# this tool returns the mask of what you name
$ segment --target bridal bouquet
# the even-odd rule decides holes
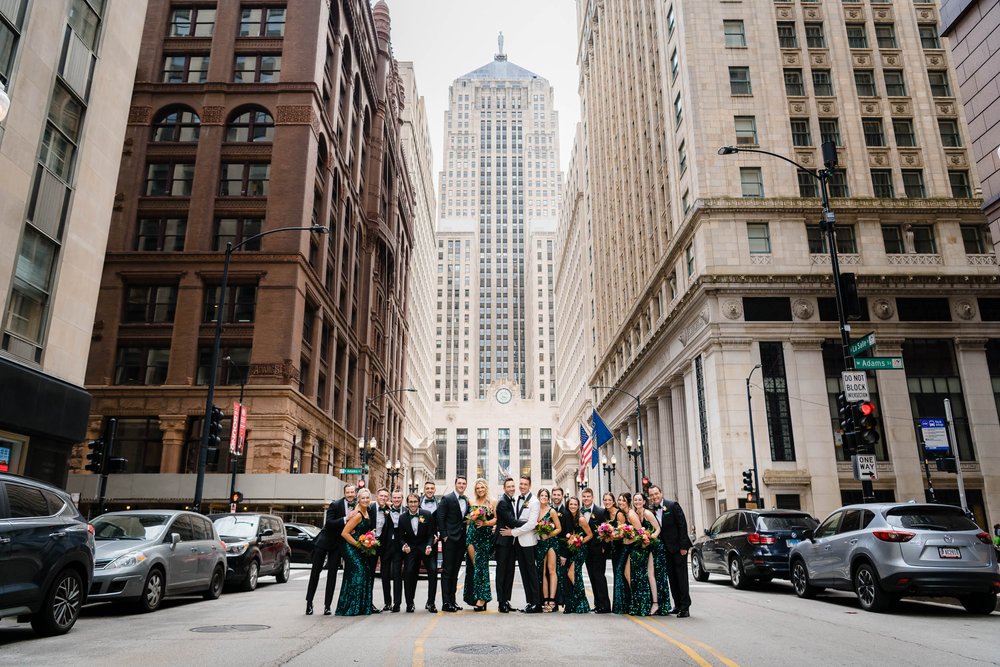
[[[653,539],[650,532],[644,528],[639,527],[641,528],[635,529],[636,537],[635,539],[642,542],[643,546],[646,547],[650,546]]]
[[[377,550],[381,545],[380,541],[375,536],[374,532],[370,531],[363,534],[357,539],[358,543],[358,547],[361,551],[370,556],[376,554]]]
[[[577,554],[583,546],[583,537],[575,533],[568,536],[566,540],[567,549],[572,554]]]
[[[466,518],[467,525],[475,525],[478,520],[487,520],[487,512],[485,508],[481,507],[473,507],[470,511]]]
[[[544,538],[552,535],[556,529],[554,523],[542,520],[538,522],[535,528],[535,531],[538,536]]]
[[[605,542],[610,542],[617,538],[616,535],[616,529],[608,522],[604,522],[597,527],[597,536],[600,541]]]
[[[630,524],[625,524],[620,526],[618,530],[620,539],[625,540],[634,540],[638,537],[637,530]]]

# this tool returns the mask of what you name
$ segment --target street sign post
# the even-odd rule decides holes
[[[921,435],[923,436],[925,452],[934,454],[941,453],[947,454],[950,450],[946,424],[944,419],[934,418],[920,418],[920,423]]]
[[[360,475],[364,472],[362,468],[341,468],[340,471],[342,475]]]
[[[877,481],[878,477],[876,455],[853,455],[852,460],[853,476],[856,481]]]
[[[849,351],[852,356],[856,355],[869,349],[874,346],[876,342],[875,337],[875,333],[871,332],[853,343],[849,346]]]
[[[870,396],[867,381],[866,371],[842,371],[842,377],[845,399],[848,403],[861,402],[866,402],[870,400]]]
[[[857,370],[900,370],[904,369],[902,357],[861,357],[859,358],[854,358],[854,365]]]

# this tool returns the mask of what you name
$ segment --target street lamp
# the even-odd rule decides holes
[[[396,479],[403,474],[401,462],[397,459],[394,465],[387,465],[387,473],[390,479],[390,492],[394,492],[395,482]]]
[[[757,458],[753,425],[752,406],[751,400],[750,385],[751,377],[756,370],[761,369],[761,364],[757,364],[751,370],[746,379],[746,385],[748,406],[750,439],[754,480],[754,498],[758,508],[762,507],[761,498],[761,491],[758,472]]]
[[[377,447],[377,439],[373,436],[366,444],[366,440],[364,437],[359,439],[358,443],[359,451],[361,458],[363,476],[361,477],[367,482],[365,475],[368,469],[368,462],[370,458],[374,456],[374,452]]]
[[[637,442],[633,442],[631,436],[628,436],[625,443],[627,454],[630,459],[632,459],[633,464],[635,481],[634,492],[640,493],[639,476],[639,460],[642,455],[642,443],[640,438]]]
[[[366,454],[363,443],[368,440],[368,425],[367,414],[371,404],[378,399],[382,397],[393,393],[408,392],[416,392],[416,388],[398,388],[385,391],[371,398],[365,399],[363,414],[363,437],[359,444],[362,454],[362,467],[363,473],[362,478],[367,484],[368,462],[371,454]],[[369,443],[371,451],[375,449],[375,438],[373,437]]]
[[[577,485],[581,493],[586,489],[588,485],[586,481],[581,480],[577,482]]]
[[[10,98],[6,92],[6,88],[2,82],[0,82],[0,123],[4,120],[8,114],[11,102]]]
[[[213,407],[217,372],[220,356],[221,336],[222,336],[229,268],[233,252],[250,242],[270,234],[289,231],[307,231],[320,234],[326,234],[330,231],[328,227],[315,225],[311,226],[275,228],[246,238],[234,246],[232,242],[227,242],[225,252],[220,294],[215,314],[216,322],[212,352],[208,369],[209,373],[206,402],[202,432],[193,505],[196,511],[201,511],[204,482],[207,464],[209,433],[208,425]]]
[[[836,142],[827,140],[820,145],[825,169],[813,169],[805,167],[783,155],[760,149],[724,146],[718,150],[718,154],[723,156],[746,152],[767,155],[784,161],[794,166],[801,172],[808,174],[820,183],[823,210],[820,222],[821,230],[825,232],[831,263],[841,339],[844,365],[845,371],[854,369],[853,357],[850,353],[850,327],[847,323],[847,318],[837,251],[835,212],[830,208],[828,181],[833,174],[838,163]],[[852,445],[852,450],[862,453],[869,453],[867,446],[863,443],[859,443],[854,433],[844,433],[845,443]],[[873,487],[870,480],[863,479],[861,483],[864,503],[874,501]]]
[[[416,494],[419,488],[415,476],[415,468],[411,467],[411,471],[410,476],[411,481],[409,485],[409,492],[412,494]]]
[[[641,415],[641,404],[640,397],[617,387],[598,385],[590,386],[591,389],[605,389],[622,393],[633,398],[636,402],[637,435],[639,443],[638,455],[641,466],[642,477],[646,477],[645,460],[645,455],[641,444],[643,440],[643,435]],[[638,474],[636,477],[636,488],[639,489],[638,478]]]
[[[602,467],[604,471],[608,476],[608,491],[610,492],[612,488],[612,477],[616,469],[616,456],[611,456],[610,464],[606,456],[602,456]]]

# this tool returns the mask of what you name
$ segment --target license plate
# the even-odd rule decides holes
[[[802,541],[798,539],[787,539],[786,543],[788,547],[792,547],[800,543]]]
[[[939,547],[939,557],[943,559],[961,559],[961,552],[959,548],[945,547]]]

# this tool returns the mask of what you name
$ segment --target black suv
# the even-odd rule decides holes
[[[278,583],[286,583],[290,577],[291,553],[282,519],[273,515],[250,513],[218,514],[209,516],[226,546],[227,566],[227,583],[237,583],[244,591],[253,591],[257,586],[259,576],[275,576]]]
[[[94,541],[93,530],[82,516],[66,493],[52,486],[11,474],[0,474],[0,618],[15,616],[21,621],[29,621],[36,632],[47,636],[64,634],[73,627],[85,602],[94,570]]]
[[[707,581],[710,573],[728,574],[735,588],[747,589],[753,581],[768,581],[774,578],[789,579],[789,548],[802,541],[804,531],[815,529],[819,523],[808,514],[800,511],[771,509],[773,510],[735,510],[724,513],[697,540],[691,550],[692,577],[701,582]]]

